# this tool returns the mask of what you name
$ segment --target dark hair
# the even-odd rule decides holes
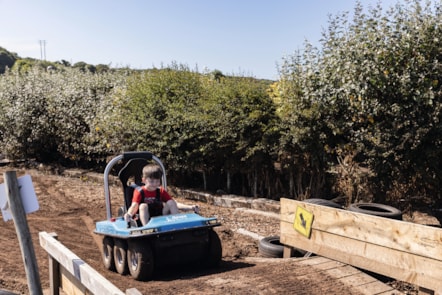
[[[163,175],[163,171],[162,171],[161,167],[155,164],[149,164],[143,167],[142,175],[143,177],[144,178],[161,179]]]

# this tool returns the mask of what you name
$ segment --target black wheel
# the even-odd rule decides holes
[[[105,268],[111,271],[115,271],[114,257],[113,253],[113,249],[114,243],[112,238],[110,237],[104,237],[103,242],[103,249],[102,255]]]
[[[284,247],[280,242],[280,237],[278,236],[269,236],[271,237],[266,237],[260,240],[258,250],[259,248],[259,253],[261,254],[265,257],[272,258],[282,258],[283,256],[283,251]]]
[[[208,256],[206,262],[205,262],[208,267],[214,267],[218,266],[222,258],[222,246],[221,241],[218,235],[214,230],[210,230],[209,233],[209,247]]]
[[[259,252],[263,257],[272,258],[282,258],[283,256],[284,249],[284,245],[280,243],[280,237],[278,236],[269,236],[271,237],[266,237],[260,240],[258,250],[259,248]],[[296,257],[300,257],[304,256],[307,252],[307,251],[297,248],[293,248],[294,252],[292,252],[292,256]]]
[[[343,206],[335,202],[329,200],[317,198],[312,198],[310,199],[306,199],[302,201],[304,202],[325,206],[339,209],[343,209]]]
[[[398,209],[394,207],[388,205],[375,203],[355,203],[349,205],[348,210],[354,212],[362,213],[372,215],[389,218],[391,219],[402,220],[402,212]]]
[[[119,239],[115,239],[114,244],[113,252],[114,256],[114,262],[116,270],[118,273],[124,275],[128,273],[127,254],[127,245],[126,241]]]
[[[133,278],[140,281],[144,281],[150,279],[153,273],[154,267],[154,258],[153,253],[151,247],[148,242],[142,240],[130,241],[127,254],[128,268],[130,273]]]

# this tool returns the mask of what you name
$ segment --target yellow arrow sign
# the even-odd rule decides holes
[[[314,215],[310,212],[303,208],[299,206],[297,206],[294,223],[293,225],[295,230],[308,238],[310,238],[312,226]]]

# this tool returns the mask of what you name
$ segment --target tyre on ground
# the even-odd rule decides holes
[[[402,211],[394,207],[388,205],[376,203],[355,203],[349,205],[348,210],[354,212],[362,213],[377,216],[389,218],[391,219],[402,220]]]
[[[258,248],[259,252],[263,257],[270,258],[282,258],[283,256],[284,249],[284,245],[280,243],[280,236],[270,236],[268,237],[262,238],[259,242]],[[307,252],[307,251],[301,249],[295,248],[293,248],[294,252],[294,257],[300,257],[304,256]]]
[[[263,238],[259,242],[259,253],[265,257],[272,258],[282,258],[283,256],[283,251],[284,247],[280,242],[280,237],[278,236],[271,236]]]

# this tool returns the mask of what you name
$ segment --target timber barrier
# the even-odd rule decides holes
[[[419,286],[419,294],[442,294],[442,229],[403,221],[338,209],[282,198],[281,203],[281,228],[280,242],[286,246],[284,250],[284,257],[290,256],[292,247],[303,249],[310,252],[392,278]]]
[[[49,259],[50,295],[60,295],[60,288],[66,295],[90,294],[128,295],[143,295],[135,288],[128,289],[124,292],[119,289],[67,248],[56,239],[56,233],[39,232],[39,237],[40,245],[49,254]]]

